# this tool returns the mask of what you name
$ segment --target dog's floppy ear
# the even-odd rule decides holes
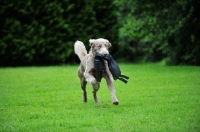
[[[110,47],[112,46],[110,42],[107,40],[106,39],[106,44],[107,42],[109,48]]]
[[[94,41],[94,39],[90,39],[89,42],[90,44],[88,45],[92,46]]]

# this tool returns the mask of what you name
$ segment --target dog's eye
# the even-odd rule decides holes
[[[103,46],[99,45],[97,46],[100,48]]]

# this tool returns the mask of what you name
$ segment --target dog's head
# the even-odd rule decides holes
[[[105,55],[109,54],[109,50],[108,52],[109,47],[111,47],[111,43],[106,39],[101,38],[97,39],[91,39],[89,40],[91,48],[92,53],[95,55],[98,53],[104,55]]]

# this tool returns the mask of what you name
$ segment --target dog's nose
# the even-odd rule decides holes
[[[102,54],[105,56],[109,55],[105,53],[106,54]]]

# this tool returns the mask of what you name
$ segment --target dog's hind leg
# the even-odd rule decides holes
[[[83,77],[81,80],[81,86],[83,93],[83,102],[87,102],[87,98],[86,85],[87,83]]]
[[[82,66],[81,65],[78,69],[78,75],[80,79],[80,82],[83,93],[83,102],[87,102],[87,98],[86,85],[87,83],[84,76],[83,72],[84,70]]]
[[[97,91],[99,90],[100,84],[101,83],[96,82],[98,83],[92,84],[93,88],[93,96],[96,103],[98,104],[99,102],[97,95]]]

